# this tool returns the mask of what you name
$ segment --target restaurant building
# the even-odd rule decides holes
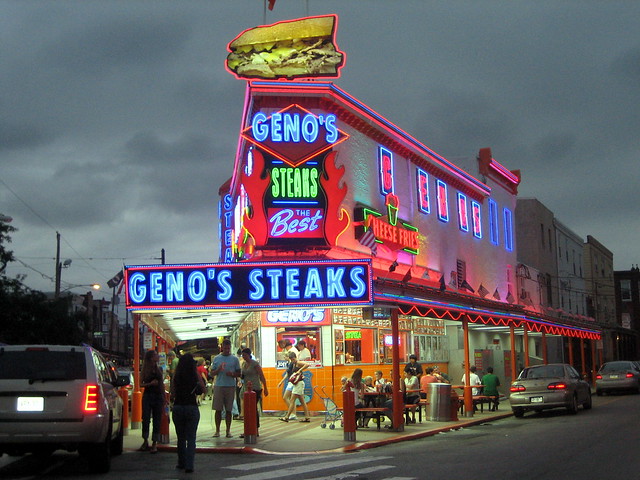
[[[220,263],[211,265],[127,267],[127,307],[139,313],[142,323],[152,323],[175,341],[180,338],[172,333],[181,317],[224,312],[235,319],[227,334],[236,344],[247,343],[261,363],[269,385],[270,395],[262,400],[264,411],[277,411],[286,408],[276,387],[285,370],[284,344],[305,340],[311,356],[305,391],[311,410],[324,411],[324,404],[315,387],[322,387],[341,405],[340,380],[359,366],[367,376],[380,369],[386,379],[398,378],[411,353],[425,366],[436,365],[458,385],[467,366],[475,363],[480,373],[492,366],[505,386],[525,365],[547,361],[546,336],[572,337],[595,344],[601,333],[580,324],[551,322],[520,297],[514,213],[521,174],[495,161],[489,148],[480,149],[476,158],[460,166],[444,158],[325,77],[298,79],[246,78],[246,97],[232,179],[220,186]],[[209,322],[221,324],[223,316]]]

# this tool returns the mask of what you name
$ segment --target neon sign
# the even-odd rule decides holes
[[[399,198],[391,193],[386,200],[388,210],[388,214],[386,220],[381,213],[369,208],[362,208],[357,211],[357,215],[361,212],[363,219],[363,226],[367,229],[371,229],[377,241],[392,250],[403,250],[416,255],[419,253],[419,233],[418,228],[408,223],[398,219],[397,214],[399,207]]]
[[[294,310],[270,310],[266,312],[266,319],[262,321],[263,326],[271,326],[283,324],[286,325],[296,325],[294,326],[305,325],[315,326],[324,325],[330,325],[330,317],[325,314],[325,309],[298,309]]]
[[[459,227],[461,231],[468,232],[469,230],[469,222],[467,206],[467,200],[465,195],[459,192],[457,194],[458,209],[458,213]]]
[[[437,180],[436,185],[437,205],[438,217],[441,221],[445,222],[449,222],[449,212],[447,194],[447,186],[442,180]]]
[[[348,330],[346,331],[345,332],[345,340],[358,340],[362,339],[362,332],[359,330]]]
[[[381,146],[379,146],[378,152],[378,156],[380,179],[380,191],[382,195],[392,194],[394,191],[394,185],[393,156],[392,152]]]
[[[329,306],[346,304],[360,306],[369,306],[373,303],[372,272],[370,259],[359,260],[299,262],[226,263],[197,265],[125,266],[126,303],[127,309],[157,309],[162,308],[187,309],[200,308],[207,309],[230,308],[254,309],[280,305],[295,306]]]
[[[228,193],[223,196],[219,206],[219,211],[220,221],[219,225],[223,248],[221,249],[220,261],[227,262],[233,261],[233,212],[234,208],[232,196]]]
[[[472,219],[473,235],[477,238],[482,238],[481,210],[480,204],[475,201],[471,201],[472,213]]]
[[[336,123],[337,119],[335,114],[323,114],[317,115],[296,104],[292,104],[284,109],[268,115],[261,111],[256,112],[251,119],[251,125],[242,132],[241,136],[291,166],[295,167],[324,152],[347,139],[348,135],[337,128]]]
[[[427,172],[419,168],[417,170],[417,183],[418,205],[419,210],[423,213],[430,214],[430,204],[429,193],[428,176]]]

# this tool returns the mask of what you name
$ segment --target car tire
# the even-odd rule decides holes
[[[592,407],[592,397],[591,392],[588,392],[586,401],[583,404],[583,409],[586,410],[590,410]]]
[[[571,414],[577,414],[578,409],[577,396],[574,394],[571,398],[569,405],[567,405],[567,411]]]
[[[116,456],[123,454],[124,444],[124,430],[122,425],[121,425],[117,436],[112,440],[111,447],[111,455]]]
[[[512,410],[515,417],[518,418],[522,418],[524,415],[524,409],[522,408],[513,408]]]
[[[89,462],[89,470],[93,473],[108,473],[111,465],[111,447],[112,443],[111,436],[111,426],[106,437],[106,438],[102,443],[85,445],[84,452]]]

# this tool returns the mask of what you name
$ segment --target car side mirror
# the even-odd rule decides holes
[[[130,380],[129,375],[119,375],[117,378],[114,386],[119,387],[121,387],[126,386],[130,384]]]

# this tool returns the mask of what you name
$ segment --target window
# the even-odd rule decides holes
[[[447,185],[441,180],[436,180],[437,191],[436,193],[438,205],[438,217],[441,221],[445,222],[449,222],[448,202],[447,195]]]
[[[620,280],[620,284],[621,300],[624,302],[629,302],[632,300],[631,293],[631,280],[627,279],[623,279],[625,280]]]
[[[492,244],[498,245],[499,241],[498,226],[498,208],[497,203],[493,200],[489,198],[488,206],[489,204],[489,219],[490,239]]]
[[[429,186],[428,181],[428,175],[423,169],[417,168],[417,183],[418,205],[419,209],[422,213],[429,214],[430,212]]]
[[[504,241],[505,249],[508,251],[513,251],[513,224],[512,213],[510,209],[504,208],[503,212],[504,226],[504,234],[505,238]]]
[[[464,232],[469,232],[469,220],[468,215],[467,200],[465,195],[461,193],[457,193],[458,214],[459,226],[460,230]]]
[[[278,329],[277,338],[277,367],[284,368],[288,359],[286,345],[290,344],[294,347],[302,340],[306,342],[306,347],[310,353],[312,361],[321,361],[320,332],[320,328],[316,327],[306,328],[303,327],[293,328]]]
[[[345,363],[375,363],[375,350],[377,330],[369,328],[353,328],[345,327],[344,332],[344,341]]]
[[[482,238],[481,212],[481,208],[479,203],[475,201],[471,201],[472,211],[472,221],[473,235],[477,238]]]

